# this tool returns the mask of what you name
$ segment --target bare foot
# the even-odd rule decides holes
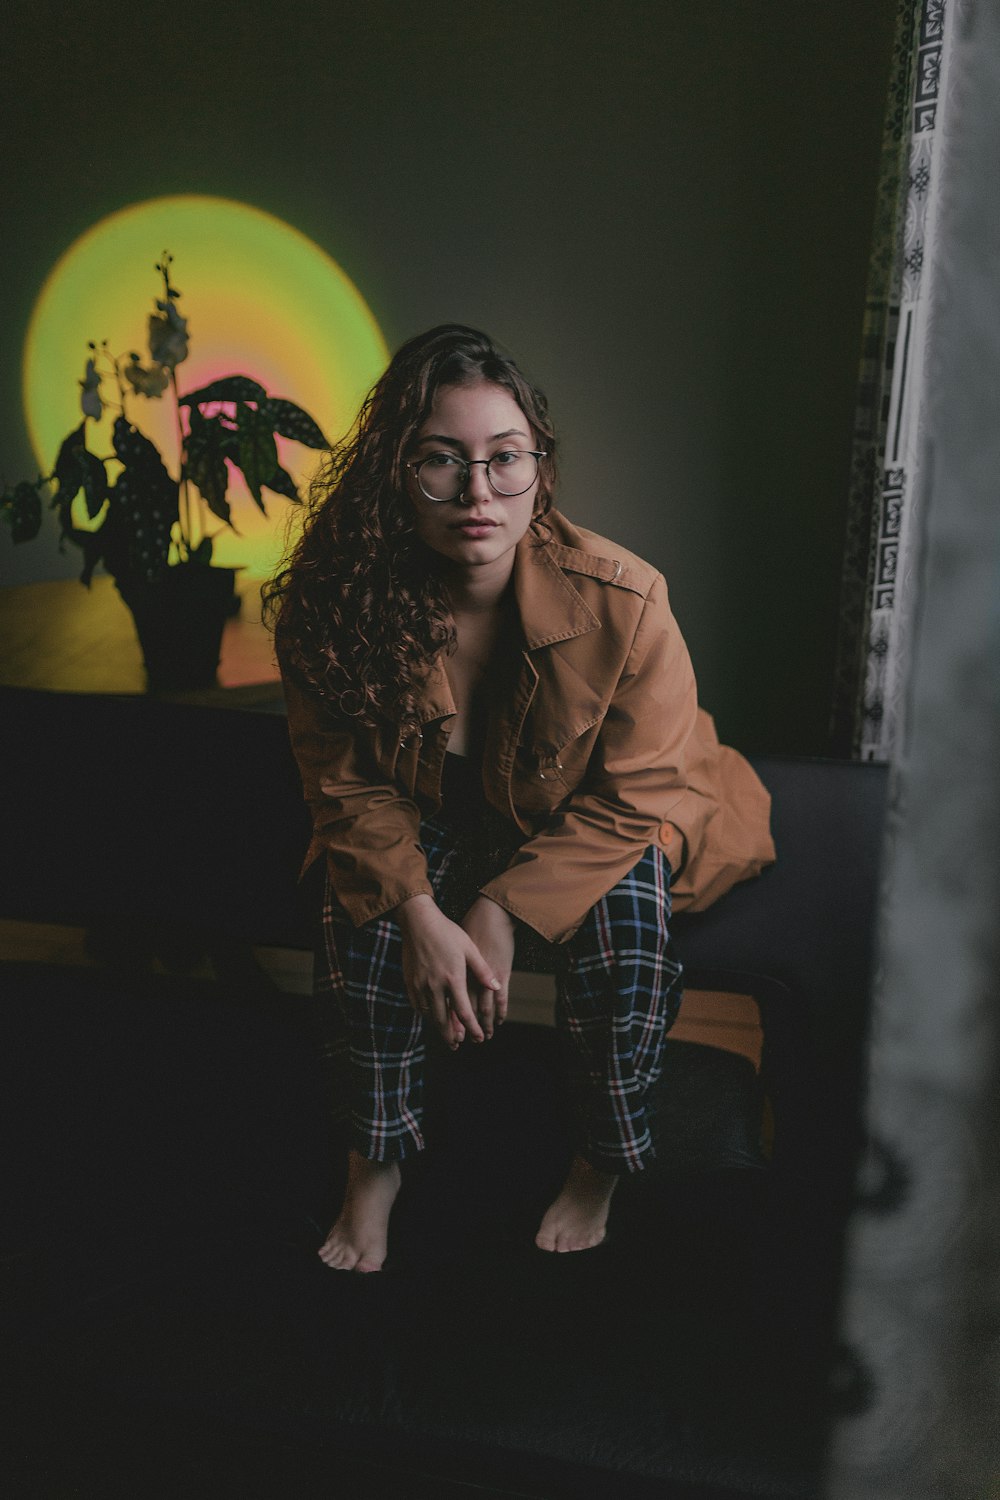
[[[339,1215],[318,1253],[326,1265],[336,1269],[365,1273],[380,1271],[386,1256],[389,1217],[402,1180],[399,1165],[369,1160],[353,1150],[348,1155],[348,1178],[344,1201]]]
[[[567,1178],[560,1193],[545,1213],[535,1240],[536,1247],[547,1251],[562,1252],[590,1249],[604,1240],[611,1197],[617,1182],[615,1175],[600,1171],[580,1156],[576,1156],[571,1164]]]

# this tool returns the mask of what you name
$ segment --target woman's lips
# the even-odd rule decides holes
[[[465,534],[476,536],[485,535],[499,524],[488,520],[469,520],[453,524],[452,528]]]

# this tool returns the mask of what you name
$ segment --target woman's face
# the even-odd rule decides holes
[[[468,483],[458,499],[431,501],[421,490],[413,469],[408,470],[408,490],[415,512],[417,533],[429,548],[462,570],[480,577],[483,568],[499,581],[508,576],[513,566],[515,548],[531,523],[538,492],[538,477],[522,495],[499,495],[489,482],[483,462],[469,469]],[[413,464],[432,457],[436,462],[434,473],[446,476],[454,460],[488,460],[504,454],[495,467],[498,473],[517,461],[510,456],[539,448],[525,414],[507,390],[484,380],[439,389],[428,417],[419,430],[408,459]]]

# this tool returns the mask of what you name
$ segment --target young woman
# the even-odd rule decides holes
[[[701,904],[767,861],[766,797],[746,769],[753,807],[726,819],[711,738],[698,723],[694,675],[658,570],[622,548],[572,524],[554,508],[556,441],[545,399],[486,335],[446,324],[406,343],[367,398],[352,437],[332,453],[301,538],[269,593],[293,744],[316,829],[307,861],[326,854],[325,965],[319,988],[332,992],[342,1023],[352,1135],[345,1201],[319,1255],[332,1268],[375,1272],[385,1260],[389,1218],[407,1156],[421,1149],[426,1048],[485,1044],[506,1015],[508,986],[518,935],[557,945],[558,1017],[574,1074],[578,1144],[563,1187],[541,1220],[535,1244],[547,1251],[580,1251],[601,1242],[617,1176],[642,1169],[653,1153],[646,1107],[679,997],[679,969],[668,935],[671,878],[684,866],[701,873],[688,899]],[[726,826],[722,853],[705,833]]]

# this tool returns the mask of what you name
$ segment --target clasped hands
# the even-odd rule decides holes
[[[459,924],[448,919],[430,895],[418,895],[401,904],[394,913],[401,930],[403,943],[402,966],[408,999],[415,1010],[433,1022],[448,1046],[454,1051],[467,1036],[478,1042],[488,1040],[507,1014],[509,980],[514,957],[514,923],[508,911],[486,897],[478,896]]]

